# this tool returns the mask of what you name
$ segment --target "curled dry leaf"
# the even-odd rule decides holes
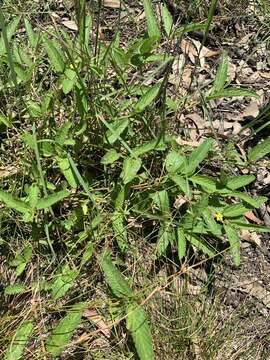
[[[266,79],[270,79],[270,72],[259,72],[259,73],[261,77]]]
[[[242,229],[240,232],[240,239],[248,242],[252,244],[254,244],[260,247],[261,245],[261,235],[258,234],[254,232],[251,232],[245,229]]]
[[[220,50],[213,50],[209,49],[201,44],[199,41],[195,40],[190,41],[183,39],[181,42],[180,46],[183,53],[187,55],[192,63],[195,63],[195,58],[199,57],[201,67],[204,68],[205,64],[205,58],[210,58],[216,56],[220,54]]]
[[[105,336],[108,338],[110,337],[110,329],[103,319],[102,316],[99,315],[95,309],[86,309],[83,314],[84,318],[85,317],[94,324],[98,327],[98,328],[103,334]]]
[[[256,224],[261,225],[259,224],[263,224],[263,221],[261,220],[257,217],[256,217],[252,211],[249,211],[245,213],[245,217],[249,220],[255,223]]]
[[[175,200],[174,205],[175,210],[176,209],[178,209],[187,202],[187,200],[184,196],[180,195],[179,194]]]
[[[119,8],[121,7],[121,1],[117,0],[103,0],[103,4],[105,7],[118,9]]]
[[[61,24],[65,27],[69,29],[74,31],[78,31],[78,27],[76,23],[74,22],[76,21],[70,20],[63,20],[65,21],[61,21]]]

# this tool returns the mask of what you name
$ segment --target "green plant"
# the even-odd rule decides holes
[[[16,142],[20,176],[1,180],[0,200],[3,205],[0,224],[9,266],[21,282],[5,285],[4,297],[39,293],[40,297],[53,302],[61,315],[63,302],[70,301],[71,307],[52,329],[41,348],[55,357],[60,355],[68,346],[82,320],[83,312],[97,287],[101,286],[106,298],[100,306],[115,327],[124,325],[133,340],[136,351],[125,343],[129,358],[138,355],[141,360],[154,359],[154,339],[145,305],[152,297],[157,284],[146,276],[147,283],[136,282],[136,274],[131,271],[130,258],[138,254],[142,242],[150,251],[149,262],[164,261],[168,258],[178,266],[188,262],[214,260],[228,248],[236,266],[240,265],[240,246],[239,229],[268,233],[268,227],[250,224],[245,217],[246,213],[258,208],[268,200],[264,196],[251,197],[245,189],[257,179],[253,174],[233,176],[229,162],[241,169],[250,170],[250,166],[270,153],[269,140],[259,143],[245,155],[238,154],[233,143],[222,143],[207,137],[194,149],[187,145],[179,145],[170,128],[171,115],[178,111],[179,101],[170,89],[168,78],[175,60],[174,47],[187,33],[198,30],[203,31],[203,45],[209,33],[217,2],[212,0],[206,21],[190,23],[177,28],[167,5],[161,5],[161,25],[151,1],[143,1],[147,27],[144,32],[123,44],[120,29],[116,29],[110,41],[106,42],[99,38],[100,8],[96,19],[86,14],[84,1],[79,1],[76,17],[78,31],[75,35],[57,26],[48,28],[44,33],[28,20],[15,17],[6,25],[4,19],[0,20],[3,31],[0,43],[1,68],[3,72],[1,88],[5,98],[10,98],[0,116],[1,130],[6,137],[8,145],[9,135]],[[201,107],[209,104],[210,100],[238,96],[258,96],[252,91],[227,84],[228,56],[225,51],[221,57],[213,85],[203,92]],[[6,359],[19,359],[34,328],[32,322],[21,322],[6,353]],[[44,272],[35,284],[25,276],[26,268],[38,258],[42,265],[36,272]],[[26,240],[23,245],[8,241],[13,228]],[[88,266],[94,275],[97,261],[100,265],[105,283],[95,276],[89,280]],[[139,230],[137,234],[130,229],[133,219]],[[15,30],[22,25],[25,30],[22,36]],[[97,30],[94,38],[91,27],[95,21]],[[224,149],[233,156],[225,158],[221,153]],[[78,284],[92,284],[84,290],[83,285],[78,289]],[[113,294],[106,292],[106,283]],[[22,343],[16,344],[17,338],[22,338]],[[212,162],[218,164],[213,170]],[[15,158],[10,150],[10,159]]]

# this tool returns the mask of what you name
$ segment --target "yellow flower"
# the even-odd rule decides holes
[[[214,215],[216,220],[220,222],[223,222],[223,214],[219,212],[216,212],[218,213],[214,213],[216,214]]]

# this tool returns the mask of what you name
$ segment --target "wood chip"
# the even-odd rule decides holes
[[[105,7],[117,9],[121,7],[121,2],[118,0],[103,0],[103,4]]]

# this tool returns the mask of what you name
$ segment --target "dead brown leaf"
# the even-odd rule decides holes
[[[110,329],[108,325],[106,324],[101,315],[99,315],[95,309],[86,309],[83,314],[84,318],[85,317],[94,324],[98,327],[105,337],[106,336],[108,339],[110,336]]]
[[[18,172],[18,168],[14,166],[9,166],[5,167],[0,167],[0,179],[3,178],[16,174]]]
[[[245,217],[249,220],[259,225],[263,223],[263,221],[256,217],[252,211],[249,211],[245,213]]]
[[[252,100],[250,103],[245,109],[241,117],[241,118],[251,116],[255,118],[259,113],[259,109],[258,104],[256,100]]]
[[[254,232],[251,232],[245,229],[242,229],[240,232],[240,239],[243,240],[244,240],[252,244],[254,244],[260,247],[261,245],[261,236],[258,234]]]
[[[178,209],[187,202],[187,200],[184,196],[180,195],[179,194],[175,200],[174,205],[175,210],[176,209]]]
[[[76,21],[70,20],[63,20],[65,21],[61,21],[61,24],[67,28],[74,31],[78,31],[78,27],[76,23],[74,22]]]
[[[260,76],[266,79],[270,79],[270,72],[259,72]]]

